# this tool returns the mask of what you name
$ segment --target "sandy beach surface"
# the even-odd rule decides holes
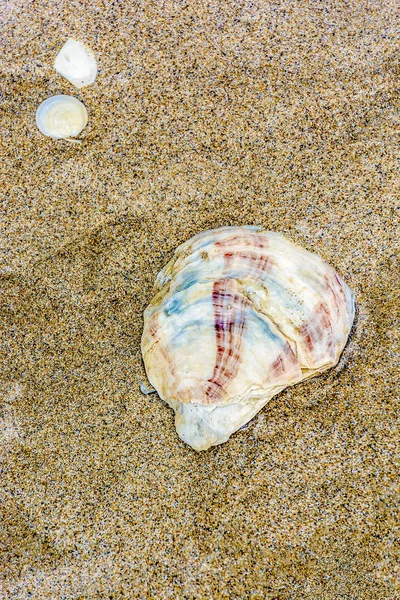
[[[139,599],[395,600],[400,597],[398,403],[399,373],[399,251],[400,135],[399,53],[400,5],[395,0],[305,1],[90,1],[12,0],[1,2],[0,109],[1,113],[0,304],[1,565],[0,597],[8,599]],[[143,396],[138,384],[145,379],[140,350],[142,313],[151,296],[154,279],[177,245],[207,227],[260,224],[319,254],[335,268],[356,294],[357,320],[338,367],[320,377],[282,392],[226,444],[197,454],[176,437],[172,411],[155,395]],[[44,99],[55,94],[73,94],[86,105],[90,118],[79,145],[45,138],[35,127],[35,110]],[[52,68],[57,52],[70,36],[87,42],[97,56],[100,71],[94,85],[78,90]]]

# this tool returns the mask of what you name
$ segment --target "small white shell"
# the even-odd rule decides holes
[[[56,139],[67,139],[75,137],[80,134],[87,124],[88,120],[88,115],[85,106],[77,99],[73,97],[65,95],[59,95],[48,98],[42,102],[38,108],[36,114],[36,124],[40,131],[46,136]]]
[[[96,59],[93,53],[86,45],[79,41],[71,38],[62,47],[55,60],[54,66],[57,72],[78,88],[90,85],[95,81],[97,74],[97,64]]]

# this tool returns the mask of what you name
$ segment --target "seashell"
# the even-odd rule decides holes
[[[76,87],[80,89],[91,84],[95,81],[97,74],[97,64],[95,56],[88,46],[77,40],[69,38],[57,55],[54,65],[56,71]]]
[[[155,393],[156,391],[153,387],[145,384],[144,382],[140,381],[139,384],[139,388],[143,395],[149,395]]]
[[[142,341],[142,352],[148,379],[161,397],[175,410],[176,429],[181,439],[198,451],[227,441],[231,434],[250,421],[268,401],[286,387],[319,374],[336,364],[346,343],[354,317],[354,299],[351,291],[334,270],[319,257],[290,242],[281,235],[250,226],[238,227],[225,227],[200,233],[178,247],[169,263],[160,272],[156,281],[156,294],[145,311]]]
[[[42,102],[38,108],[36,114],[36,124],[40,131],[46,136],[56,139],[66,139],[70,141],[79,141],[70,139],[80,134],[88,122],[88,115],[85,106],[77,99],[73,97],[65,95],[58,95],[48,98]]]

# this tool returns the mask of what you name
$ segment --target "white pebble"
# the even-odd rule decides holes
[[[66,42],[57,55],[54,65],[57,72],[78,88],[90,85],[95,81],[97,74],[97,64],[96,59],[92,51],[86,45],[79,41],[71,38]]]

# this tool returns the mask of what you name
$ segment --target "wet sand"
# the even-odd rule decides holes
[[[350,599],[394,600],[400,596],[398,536],[398,355],[399,192],[399,5],[395,2],[158,2],[15,2],[1,6],[1,185],[0,263],[2,512],[0,534],[3,539],[3,598],[24,598]],[[143,396],[138,387],[144,376],[140,350],[143,311],[151,297],[154,279],[177,245],[202,229],[226,225],[256,224],[281,233],[330,262],[357,295],[357,321],[338,367],[322,376],[280,393],[251,423],[222,446],[197,454],[176,437],[172,411],[155,395]],[[35,127],[35,110],[43,99],[58,93],[75,95],[88,107],[89,121],[80,145],[46,139]],[[59,48],[72,35],[90,44],[99,60],[96,84],[78,91],[51,67]]]

